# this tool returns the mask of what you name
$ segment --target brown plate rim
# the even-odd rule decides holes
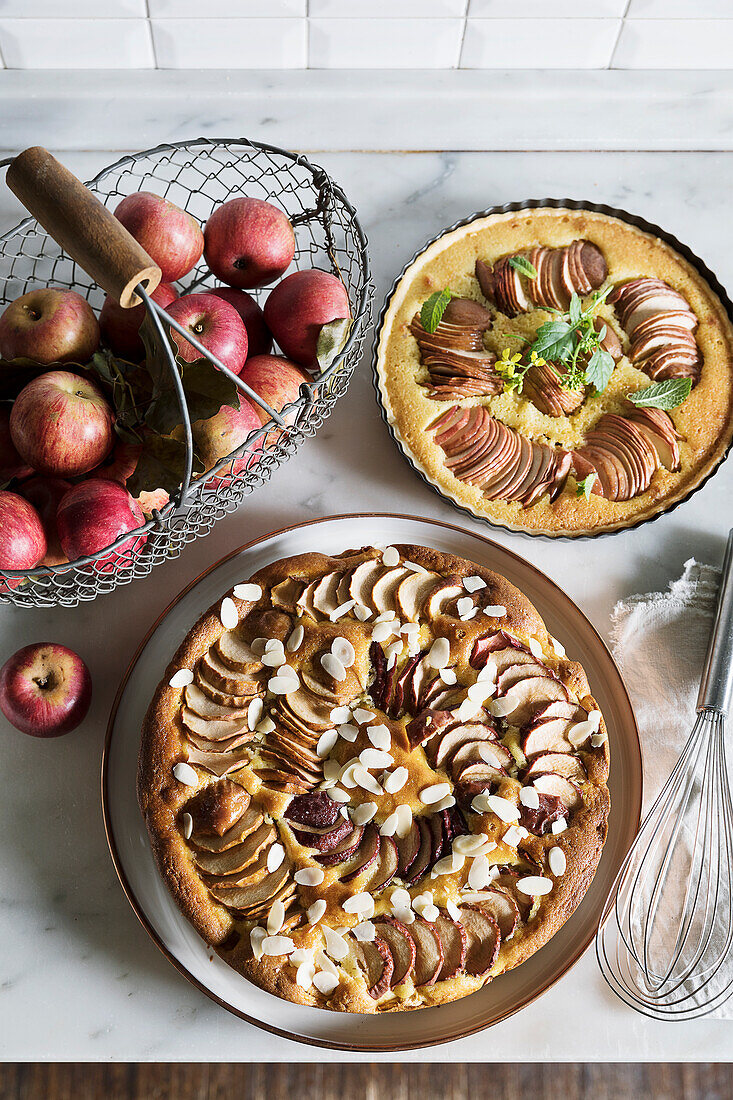
[[[229,1004],[201,983],[167,947],[147,917],[128,880],[118,852],[109,810],[109,757],[117,711],[131,674],[149,640],[171,611],[202,579],[233,557],[271,538],[299,529],[304,529],[332,521],[362,519],[397,519],[428,524],[478,538],[489,547],[507,554],[536,575],[574,608],[594,634],[615,670],[633,721],[634,744],[637,751],[639,775],[642,775],[642,758],[638,727],[632,704],[619,670],[603,639],[588,618],[561,588],[535,565],[509,549],[483,535],[444,521],[398,513],[365,512],[361,513],[341,513],[285,526],[252,539],[219,558],[188,583],[158,615],[141,640],[126,668],[112,704],[106,730],[101,762],[101,800],[104,831],[114,869],[124,893],[138,920],[163,955],[183,977],[223,1009],[262,1030],[303,1045],[357,1053],[393,1052],[439,1046],[466,1038],[511,1017],[546,992],[575,965],[590,946],[595,936],[595,930],[581,941],[556,974],[514,1007],[449,1037],[423,1041],[399,1042],[387,1045],[350,1043],[299,1035],[260,1020]],[[640,784],[638,807],[635,816],[635,832],[641,821],[642,789]]]
[[[405,264],[390,286],[374,327],[372,350],[372,383],[381,417],[393,442],[407,464],[428,488],[457,511],[491,528],[527,538],[556,542],[565,539],[575,542],[614,536],[653,522],[684,504],[716,474],[733,450],[733,432],[719,458],[707,473],[681,497],[649,516],[643,516],[635,521],[615,528],[581,533],[563,532],[556,534],[511,527],[475,512],[467,505],[460,503],[429,478],[397,433],[388,416],[379,378],[379,347],[386,315],[397,288],[408,271],[427,249],[449,233],[489,216],[537,208],[583,210],[614,217],[662,240],[691,264],[718,297],[729,319],[733,325],[733,303],[719,279],[703,260],[673,234],[640,216],[607,204],[578,199],[546,197],[509,202],[472,213],[441,230],[423,244]]]

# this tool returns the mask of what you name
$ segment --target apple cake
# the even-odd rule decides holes
[[[666,242],[614,216],[592,211],[537,207],[482,217],[444,235],[425,249],[403,274],[387,306],[377,347],[375,369],[381,403],[392,432],[409,460],[442,495],[476,515],[511,529],[552,536],[586,535],[633,526],[686,497],[719,464],[733,437],[733,330],[724,304],[693,265]]]
[[[467,560],[416,544],[352,550],[333,557],[314,552],[277,561],[235,586],[193,626],[167,668],[143,722],[137,793],[160,873],[185,916],[224,961],[263,989],[296,1003],[358,1013],[415,1009],[461,998],[530,957],[562,926],[582,899],[595,873],[607,830],[609,752],[606,729],[581,665],[569,660],[530,602],[506,579]]]

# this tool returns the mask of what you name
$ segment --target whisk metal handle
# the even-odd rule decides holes
[[[698,710],[707,708],[727,714],[733,701],[733,530],[730,531],[722,568],[716,615],[708,647],[697,704]]]

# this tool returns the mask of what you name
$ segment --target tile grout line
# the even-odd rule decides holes
[[[153,66],[155,70],[159,70],[156,44],[152,26],[152,21],[150,11],[150,0],[145,0],[146,18],[149,38],[151,45],[153,60]]]
[[[462,19],[462,31],[458,51],[458,58],[455,68],[459,69],[461,68],[463,52],[467,31],[470,4],[471,0],[465,0],[465,4],[464,13]]]
[[[612,49],[607,71],[614,70],[614,61],[622,35],[624,30],[631,5],[632,0],[626,0],[626,4],[619,23],[619,29]]]

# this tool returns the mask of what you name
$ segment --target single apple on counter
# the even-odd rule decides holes
[[[139,332],[142,323],[145,317],[146,310],[143,304],[127,309],[123,308],[117,301],[107,296],[103,304],[99,319],[100,330],[103,341],[115,355],[132,362],[139,362],[145,357],[145,348]],[[178,297],[178,291],[168,283],[162,282],[149,296],[164,309]]]
[[[14,445],[10,433],[10,406],[3,404],[0,408],[0,482],[5,485],[14,478],[21,479],[29,477],[33,474],[33,468],[23,462]]]
[[[85,662],[73,651],[62,644],[47,642],[25,646],[12,655],[0,669],[0,708],[9,722],[19,731],[32,736],[43,738],[57,737],[73,730],[83,721],[89,709],[92,693],[91,677]]]
[[[191,215],[163,197],[147,191],[139,191],[126,196],[115,209],[115,216],[161,269],[163,282],[174,282],[190,272],[200,259],[203,252],[204,238],[200,225]]]
[[[64,371],[52,371],[35,378],[24,387],[14,402],[10,417],[10,429],[12,440],[19,454],[38,473],[59,476],[74,476],[89,472],[107,456],[113,445],[113,413],[100,390],[89,379]]]
[[[6,491],[0,491],[0,569],[29,569],[37,565],[45,555],[47,548],[46,537],[40,516],[34,507],[26,500],[17,494]],[[0,581],[0,591],[17,588],[22,582],[22,578],[10,578]]]
[[[62,478],[35,476],[23,482],[19,490],[22,495],[37,511],[41,520],[46,537],[47,549],[39,564],[44,565],[58,565],[69,561],[61,548],[57,527],[57,512],[60,501],[72,486],[70,482]]]
[[[261,427],[262,422],[255,408],[244,395],[240,395],[240,407],[236,409],[230,406],[224,406],[211,418],[194,422],[192,426],[195,448],[207,471],[212,468],[243,444],[249,434],[254,430]],[[255,459],[255,452],[261,450],[262,442],[260,438],[247,453],[234,460],[230,466],[223,467],[219,473],[207,479],[206,484],[207,489],[217,489],[229,485],[235,475],[247,469]]]
[[[248,344],[246,328],[236,309],[222,299],[210,293],[194,293],[179,298],[168,307],[168,314],[185,328],[209,351],[234,373],[239,373],[247,358]],[[171,327],[171,335],[178,349],[178,354],[188,363],[201,357],[200,352],[182,336]]]
[[[272,349],[273,339],[265,322],[263,312],[256,300],[245,291],[230,287],[216,287],[208,292],[227,302],[236,309],[245,326],[248,339],[248,356],[252,357],[262,354],[268,354]]]
[[[206,224],[204,232],[205,241],[204,256],[205,262],[216,277],[233,287],[251,289],[269,284],[281,275],[293,261],[295,241],[292,225],[286,215],[272,204],[256,198],[241,197],[228,201],[215,209]]]
[[[141,507],[123,486],[115,481],[98,478],[89,478],[72,487],[61,500],[57,513],[57,525],[62,549],[70,561],[98,553],[126,532],[134,530],[146,523]],[[108,555],[94,563],[98,572],[109,573],[126,563],[122,557],[137,554],[147,539],[147,535],[140,535],[125,541]]]
[[[341,281],[329,273],[314,268],[292,273],[270,292],[264,307],[265,320],[277,343],[285,355],[302,365],[314,369],[317,365],[317,345],[320,332],[324,325],[338,318],[347,318],[351,316],[348,294]]]
[[[0,357],[6,359],[27,358],[42,365],[66,362],[87,363],[99,346],[100,332],[97,318],[85,298],[74,291],[57,288],[45,287],[30,291],[8,305],[0,318]]]

